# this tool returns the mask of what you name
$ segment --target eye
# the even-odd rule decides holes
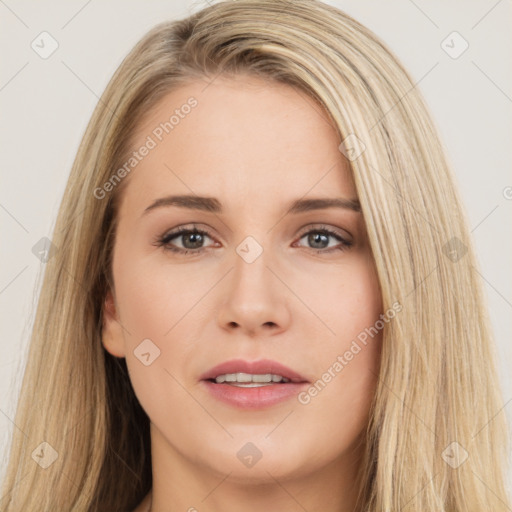
[[[306,237],[306,242],[312,245],[308,248],[315,250],[320,253],[328,253],[339,250],[343,251],[352,246],[353,243],[339,233],[325,226],[321,226],[314,229],[310,229],[301,235],[300,241]],[[334,239],[338,240],[339,244],[329,247],[329,239]]]
[[[191,227],[182,226],[157,238],[154,244],[155,245],[164,249],[182,255],[191,254],[198,254],[202,252],[208,247],[204,246],[205,238],[213,239],[208,232],[195,226]],[[352,246],[352,242],[340,233],[322,225],[314,229],[310,229],[302,234],[299,240],[306,239],[306,243],[310,244],[309,249],[314,250],[319,253],[329,253],[340,250],[341,251],[346,250]],[[334,239],[338,241],[334,246],[330,245],[329,239]],[[182,243],[178,246],[173,240],[178,240]]]
[[[162,247],[166,250],[181,254],[196,253],[202,252],[206,248],[202,246],[206,237],[211,239],[207,231],[195,227],[189,228],[183,226],[165,234],[157,239],[155,243],[158,247]],[[181,247],[171,242],[173,239],[181,240]]]

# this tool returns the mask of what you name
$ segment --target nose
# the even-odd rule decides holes
[[[236,254],[234,260],[234,267],[225,280],[225,285],[222,291],[222,302],[218,316],[218,321],[221,328],[231,331],[237,330],[249,336],[262,336],[275,335],[287,329],[291,319],[286,288],[282,281],[275,275],[280,273],[274,269],[275,265],[270,268],[266,250],[256,260],[249,262]]]

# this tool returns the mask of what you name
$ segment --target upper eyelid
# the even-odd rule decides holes
[[[309,225],[300,230],[300,235],[301,237],[311,231],[327,231],[331,235],[337,235],[343,239],[345,238],[340,231],[345,232],[351,239],[351,235],[347,231],[340,228],[333,227],[323,224],[312,224],[314,225]]]
[[[160,238],[161,239],[174,238],[187,233],[192,232],[199,232],[200,234],[204,234],[212,238],[210,231],[207,229],[193,226],[191,227],[186,226],[184,227],[181,226],[170,230],[164,233]]]
[[[342,229],[320,223],[316,224],[308,225],[300,229],[299,235],[297,235],[299,240],[309,233],[316,231],[320,232],[323,231],[327,231],[327,236],[339,237],[340,241],[347,244],[353,244],[352,235]],[[163,234],[159,239],[161,241],[165,243],[170,243],[170,240],[191,232],[197,232],[207,236],[216,242],[215,237],[212,236],[209,228],[205,228],[195,225],[185,225],[183,226],[179,226]],[[344,231],[347,233],[348,237],[339,232],[339,230]]]
[[[188,232],[199,232],[211,236],[211,232],[210,228],[205,228],[193,225],[186,225],[180,226],[167,231],[160,237],[165,238],[173,234],[173,236]],[[347,235],[351,236],[347,231],[341,228],[335,227],[320,223],[309,225],[304,227],[299,230],[301,234],[305,234],[312,230],[316,230],[320,231],[324,230],[334,232],[340,236],[343,236],[337,232],[340,231],[347,233]]]

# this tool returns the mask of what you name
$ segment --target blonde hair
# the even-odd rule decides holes
[[[148,418],[135,397],[124,361],[108,354],[101,344],[102,308],[106,291],[112,282],[111,261],[119,197],[127,178],[104,200],[94,195],[127,158],[133,133],[141,117],[168,92],[195,79],[245,73],[291,85],[311,95],[326,111],[346,145],[359,140],[364,151],[356,158],[349,159],[380,282],[384,311],[399,300],[404,310],[385,326],[380,374],[366,434],[366,451],[361,467],[360,510],[370,512],[397,511],[474,512],[511,510],[504,484],[509,443],[489,326],[467,227],[442,145],[420,93],[395,56],[374,34],[342,11],[315,0],[241,0],[217,3],[182,20],[162,23],[147,33],[122,62],[100,99],[78,150],[54,229],[53,242],[59,249],[47,263],[16,415],[11,449],[0,505],[5,512],[42,510],[91,511],[123,511],[136,507],[152,485]],[[44,440],[59,454],[56,461],[45,470],[35,463],[30,454]],[[462,459],[470,455],[458,468],[446,462],[447,457]]]

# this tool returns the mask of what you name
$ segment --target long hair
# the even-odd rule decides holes
[[[340,135],[340,157],[349,161],[366,225],[379,280],[384,311],[399,300],[403,311],[384,327],[381,365],[367,429],[365,455],[361,465],[360,510],[368,512],[400,511],[471,512],[511,510],[504,483],[509,442],[492,340],[467,224],[453,181],[449,163],[426,105],[414,83],[392,52],[369,30],[338,9],[315,0],[240,0],[216,3],[182,20],[161,23],[148,32],[131,50],[113,76],[94,111],[73,164],[52,237],[57,250],[46,265],[15,421],[12,443],[0,505],[2,511],[128,511],[136,506],[152,486],[149,420],[135,397],[124,360],[111,356],[101,344],[102,306],[112,279],[111,264],[119,198],[127,179],[101,198],[98,192],[128,157],[132,134],[142,116],[170,91],[200,77],[211,81],[220,75],[248,74],[291,85],[310,95],[326,112]]]

